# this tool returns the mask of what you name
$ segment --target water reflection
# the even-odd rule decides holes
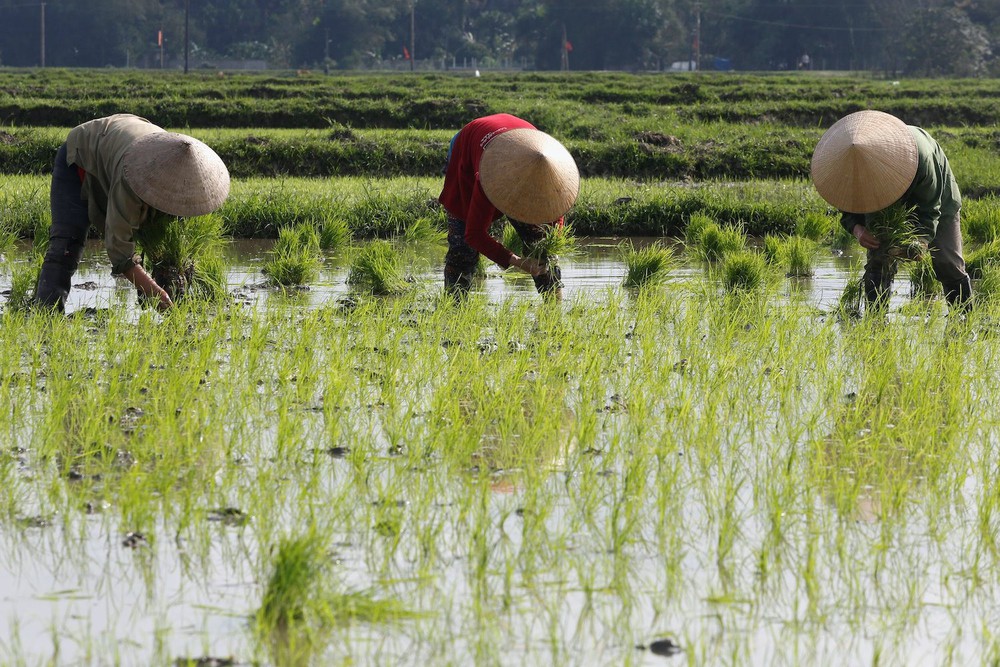
[[[624,239],[591,237],[580,241],[578,254],[561,260],[566,299],[584,296],[599,298],[607,293],[607,288],[620,286],[626,272],[618,247]],[[811,278],[784,278],[778,290],[779,299],[804,299],[823,310],[835,309],[847,280],[860,271],[861,253],[856,247],[845,253],[822,247],[816,256],[815,273]],[[101,241],[90,241],[88,245],[67,304],[67,312],[85,308],[106,308],[116,303],[135,304],[134,290],[123,280],[112,278]],[[225,255],[229,266],[228,283],[230,292],[248,303],[258,304],[281,292],[267,286],[260,270],[273,243],[269,240],[236,240],[228,245]],[[327,255],[317,280],[296,297],[305,306],[315,306],[341,299],[352,292],[346,283],[351,251],[344,251]],[[407,275],[423,288],[432,289],[441,283],[445,245],[402,245]],[[477,288],[493,301],[501,301],[513,296],[535,296],[534,286],[528,277],[517,272],[502,272],[495,265],[489,264],[486,277]],[[706,276],[705,265],[693,258],[674,271],[665,289],[673,282],[702,279]],[[905,271],[896,282],[893,298],[899,302],[904,301],[909,291]],[[653,238],[631,238],[632,243],[638,248],[659,239]],[[10,274],[0,276],[0,291],[10,289]]]

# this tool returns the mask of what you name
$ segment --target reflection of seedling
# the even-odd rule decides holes
[[[623,283],[626,287],[637,288],[647,285],[655,285],[664,282],[676,263],[673,250],[664,246],[658,241],[637,250],[630,241],[619,246],[619,251],[626,266],[626,273]]]
[[[357,254],[352,262],[347,280],[349,285],[367,290],[376,295],[386,295],[399,293],[405,290],[407,284],[403,275],[402,264],[402,258],[389,241],[379,239],[373,241],[366,246]]]
[[[315,227],[306,222],[292,227],[282,228],[272,251],[262,270],[271,284],[282,287],[304,285],[314,279],[319,267],[320,237]]]

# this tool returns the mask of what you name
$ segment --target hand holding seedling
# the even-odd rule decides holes
[[[877,238],[863,225],[858,224],[853,228],[852,233],[857,239],[860,245],[865,248],[871,250],[875,250],[879,248],[880,244]]]
[[[130,281],[141,293],[144,297],[152,300],[156,300],[156,307],[158,311],[165,311],[172,307],[173,303],[168,293],[138,264],[133,264],[130,268],[123,272],[124,277]]]
[[[535,277],[547,274],[549,269],[546,263],[532,257],[519,257],[515,255],[510,262],[510,265],[519,268]]]

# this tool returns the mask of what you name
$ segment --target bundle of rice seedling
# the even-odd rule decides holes
[[[670,271],[676,266],[676,262],[673,250],[657,241],[647,246],[637,250],[631,242],[624,243],[619,246],[619,251],[626,266],[626,273],[623,281],[624,287],[639,288],[648,285],[656,285],[665,281]]]
[[[262,270],[272,285],[282,287],[301,286],[315,279],[320,263],[320,236],[314,225],[307,223],[301,223],[293,227],[280,228],[278,238]]]
[[[797,222],[795,228],[795,234],[817,242],[829,237],[832,235],[838,225],[836,220],[825,214],[814,212],[806,212]]]
[[[695,254],[705,261],[712,262],[722,260],[729,254],[740,252],[746,248],[746,236],[744,232],[738,229],[730,227],[721,227],[713,222],[699,233],[698,244],[695,249]]]
[[[722,268],[723,274],[723,285],[730,291],[752,291],[765,286],[768,268],[764,257],[758,253],[747,251],[739,251],[726,254]]]
[[[880,246],[879,250],[890,255],[906,259],[917,259],[923,255],[923,251],[926,247],[916,229],[917,218],[915,207],[906,207],[901,204],[896,204],[872,214],[867,219],[866,226],[879,242]]]
[[[403,275],[401,256],[389,241],[379,239],[371,242],[359,251],[352,261],[347,280],[348,284],[368,291],[376,295],[388,295],[400,293],[406,289],[407,283]]]
[[[783,251],[788,277],[806,277],[813,275],[813,262],[816,252],[816,245],[812,240],[799,236],[791,236],[784,240]]]
[[[549,225],[544,228],[545,234],[541,239],[531,244],[531,247],[527,249],[527,256],[539,259],[550,259],[573,256],[577,251],[577,239],[573,233],[571,225]]]
[[[350,243],[351,239],[351,231],[347,221],[339,217],[325,219],[319,228],[319,245],[321,250],[328,251],[340,248]]]
[[[187,218],[173,218],[139,229],[136,233],[137,246],[141,249],[144,266],[158,284],[175,300],[184,297],[195,284],[198,274],[197,267],[201,262],[217,263],[221,260],[221,251],[225,242],[222,236],[224,225],[222,217],[216,214]]]

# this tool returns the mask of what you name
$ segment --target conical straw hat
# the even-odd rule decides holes
[[[166,132],[155,132],[142,137],[129,146],[123,158],[125,180],[139,198],[151,207],[174,216],[189,217],[207,214],[217,209],[228,197],[230,185],[229,172],[221,159],[210,147],[198,140],[182,134]]]
[[[579,191],[579,173],[574,159],[561,143],[546,133],[532,129],[515,129],[500,134],[488,144],[481,159],[479,176],[482,187],[490,202],[511,219],[530,224],[542,224],[554,221],[564,215],[574,203]]]
[[[848,115],[838,121],[826,131],[816,147],[811,161],[811,177],[820,195],[830,204],[843,211],[854,213],[871,213],[885,208],[896,202],[910,186],[916,174],[918,161],[916,141],[907,125],[893,115],[873,110],[865,110]]]

